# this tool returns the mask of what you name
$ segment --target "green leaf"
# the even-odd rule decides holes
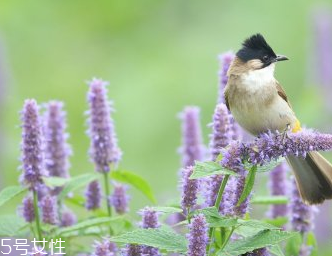
[[[138,229],[131,232],[118,236],[109,238],[111,241],[119,243],[139,244],[146,245],[158,248],[162,250],[165,250],[169,252],[176,252],[185,253],[187,249],[187,242],[185,237],[178,234],[172,231],[168,231],[163,229]]]
[[[223,250],[218,251],[217,255],[219,256],[240,255],[249,252],[253,251],[253,250],[269,246],[272,246],[279,243],[292,237],[297,234],[294,232],[288,232],[277,230],[263,230],[257,234],[243,239],[233,241],[227,244]]]
[[[8,186],[10,187],[5,187],[0,193],[0,206],[1,206],[15,197],[20,194],[27,190],[27,188],[23,188],[19,186]]]
[[[263,221],[272,225],[276,226],[280,228],[284,226],[284,225],[288,223],[288,218],[286,217],[278,217],[274,219],[263,219]]]
[[[97,217],[99,218],[88,219],[78,223],[72,226],[61,228],[60,228],[56,231],[56,235],[62,235],[66,233],[76,231],[85,229],[89,227],[96,226],[103,224],[108,224],[112,222],[124,221],[122,217],[112,217],[114,218],[106,217]]]
[[[254,196],[252,200],[251,198],[251,203],[254,204],[261,204],[265,205],[272,204],[287,204],[288,202],[288,197],[284,196]]]
[[[238,226],[235,230],[235,233],[244,237],[247,237],[255,235],[260,232],[264,230],[276,230],[280,229],[280,228],[265,222],[257,220],[250,219],[248,220],[238,219],[239,228]]]
[[[257,168],[257,167],[255,164],[250,170],[250,171],[247,176],[245,180],[245,183],[244,188],[240,197],[237,203],[237,207],[238,206],[248,197],[251,192],[252,189],[254,185]]]
[[[237,225],[238,224],[238,220],[235,218],[228,217],[222,216],[220,215],[215,207],[209,207],[211,208],[207,208],[195,211],[193,215],[201,213],[205,215],[207,223],[209,224],[209,227],[215,227],[213,228],[222,227],[232,227]]]
[[[175,213],[181,213],[184,211],[180,208],[176,207],[170,207],[156,206],[152,206],[154,207],[149,207],[153,210],[157,212],[168,214]]]
[[[295,233],[294,231],[295,235],[293,237],[288,240],[286,244],[285,251],[286,255],[299,255],[299,253],[301,246],[303,242],[302,237],[300,233]]]
[[[4,216],[0,216],[0,237],[14,237],[22,235],[20,233],[20,231],[25,227],[29,225],[21,218],[15,215],[2,215]]]
[[[156,203],[156,200],[153,192],[152,189],[146,180],[134,173],[128,171],[118,170],[116,171],[111,172],[111,178],[118,181],[126,183],[131,185],[143,193],[152,203]]]
[[[277,245],[270,246],[268,249],[269,252],[277,256],[285,256],[280,246],[280,245],[277,244]]]
[[[61,192],[58,197],[59,199],[60,200],[66,197],[68,193],[73,191],[81,187],[86,185],[90,182],[94,180],[98,179],[99,175],[97,173],[95,174],[84,174],[74,177],[73,176],[67,184],[66,184]]]
[[[285,158],[281,157],[280,157],[276,160],[272,160],[268,163],[265,164],[261,166],[257,166],[257,172],[267,172],[272,170],[285,161]],[[252,164],[247,162],[246,164],[245,162],[245,168],[246,170],[250,170],[253,165]]]
[[[196,161],[192,175],[191,174],[190,179],[196,179],[213,175],[226,175],[239,176],[237,173],[231,170],[227,169],[223,167],[219,164],[215,162],[200,162]]]
[[[306,244],[312,248],[310,256],[318,256],[318,252],[317,243],[315,236],[313,232],[309,232],[307,236],[307,242]]]
[[[43,180],[45,184],[49,187],[51,187],[51,188],[64,186],[66,184],[70,181],[70,178],[53,177],[43,177]]]

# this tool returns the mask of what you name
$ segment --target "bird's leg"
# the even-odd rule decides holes
[[[285,142],[285,139],[288,138],[289,138],[288,135],[288,133],[287,133],[290,129],[291,128],[290,124],[287,124],[285,129],[284,130],[282,134],[282,144],[286,143]]]

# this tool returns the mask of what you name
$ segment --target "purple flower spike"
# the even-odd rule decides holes
[[[188,247],[188,252],[187,256],[205,256],[206,254],[206,248],[208,241],[208,228],[205,217],[202,213],[193,217],[190,224],[189,225],[189,232],[188,237],[187,237],[189,242]]]
[[[98,181],[96,180],[91,182],[90,182],[87,187],[85,194],[86,198],[86,202],[85,206],[87,210],[94,210],[100,208],[102,196],[101,189],[101,187]]]
[[[156,211],[149,207],[146,207],[138,213],[142,215],[142,221],[140,225],[141,227],[145,229],[152,228],[156,228],[160,227],[160,224],[158,220],[158,214]],[[147,246],[142,246],[142,254],[148,256],[161,256],[158,249],[153,247]]]
[[[182,146],[180,150],[182,157],[182,166],[185,167],[194,165],[196,160],[198,161],[203,160],[204,152],[204,147],[202,143],[202,136],[200,123],[199,118],[200,120],[199,113],[200,111],[198,107],[191,106],[193,107],[186,107],[183,111],[179,116],[182,121]]]
[[[283,196],[287,195],[288,187],[287,168],[285,163],[282,163],[282,164],[276,167],[275,169],[270,172],[269,187],[271,191],[271,195],[278,196]],[[288,208],[289,207],[285,204],[280,204],[282,205],[271,205],[271,207],[269,212],[269,216],[272,218],[282,217],[287,216]]]
[[[54,197],[47,195],[42,200],[40,204],[41,205],[42,215],[42,221],[45,223],[53,225],[57,224],[58,220],[57,219],[57,202],[56,197]]]
[[[44,125],[45,147],[45,166],[50,176],[62,177],[65,178],[69,177],[69,171],[68,173],[69,163],[68,158],[71,154],[71,150],[67,142],[68,135],[66,132],[66,115],[63,109],[63,103],[56,101],[52,101],[47,104],[47,109],[44,118]],[[53,191],[56,195],[62,190],[60,189],[56,189]]]
[[[219,76],[219,92],[218,103],[225,103],[224,92],[225,87],[228,81],[228,78],[227,73],[231,63],[233,60],[235,56],[234,53],[230,52],[228,52],[219,56],[220,65]]]
[[[332,134],[323,134],[302,128],[302,131],[295,133],[288,133],[288,135],[283,141],[282,136],[284,135],[278,133],[274,134],[270,132],[261,134],[260,137],[255,139],[255,141],[249,143],[243,144],[236,142],[231,143],[229,147],[225,150],[222,165],[225,167],[236,171],[242,168],[241,160],[244,156],[248,157],[250,162],[254,164],[265,164],[280,157],[289,156],[289,155],[305,157],[308,152],[315,151],[326,151],[332,149]]]
[[[138,256],[142,255],[142,250],[141,246],[138,245],[128,244],[124,250],[123,248],[122,255],[123,256]]]
[[[39,115],[39,109],[35,100],[31,99],[25,101],[23,109],[21,113],[22,127],[22,139],[21,146],[22,156],[21,156],[23,172],[20,178],[21,182],[27,185],[31,189],[36,190],[39,184],[43,183],[42,176],[46,176],[47,174],[44,170],[44,166],[42,138],[42,130],[41,121]]]
[[[122,154],[117,144],[117,140],[114,128],[113,120],[111,118],[111,111],[112,113],[111,105],[107,98],[107,91],[106,87],[107,83],[99,79],[93,79],[90,83],[90,89],[88,93],[88,101],[91,109],[88,111],[89,117],[88,124],[89,122],[89,128],[88,133],[91,138],[90,155],[95,164],[95,167],[98,172],[110,172],[110,163],[115,169],[122,155]]]
[[[294,177],[292,180],[291,199],[290,206],[289,204],[290,210],[290,218],[293,230],[296,231],[303,233],[311,231],[313,229],[313,225],[314,211],[316,211],[316,207],[314,206],[310,206],[303,203],[298,191]]]
[[[199,180],[197,179],[190,179],[190,177],[193,172],[193,168],[194,167],[190,166],[188,167],[183,169],[182,172],[182,197],[181,204],[183,209],[190,209],[194,207],[196,205],[197,197],[199,189]]]
[[[77,223],[77,218],[76,216],[71,210],[67,209],[63,211],[61,215],[61,227],[66,227],[71,226]]]
[[[124,185],[116,183],[114,183],[114,189],[113,193],[110,197],[110,205],[112,205],[117,213],[119,214],[123,214],[129,211],[128,207],[129,197],[127,194],[128,187]]]
[[[22,214],[25,220],[25,221],[30,223],[34,221],[35,217],[35,214],[33,201],[32,197],[28,196],[23,199],[23,201]]]
[[[232,116],[230,115],[228,110],[225,104],[221,103],[216,106],[213,118],[212,128],[213,132],[210,136],[210,147],[212,158],[212,162],[213,160],[214,162],[221,152],[221,149],[224,148],[229,145],[229,143],[233,140],[232,137],[232,128],[233,130]]]
[[[95,242],[95,246],[94,244],[95,249],[94,254],[93,252],[92,256],[116,256],[117,254],[117,247],[115,243],[110,242],[108,238],[106,238],[101,242]]]

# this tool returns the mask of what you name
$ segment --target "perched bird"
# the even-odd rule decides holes
[[[228,71],[228,81],[224,93],[226,105],[231,112],[235,119],[245,130],[254,135],[258,135],[269,130],[283,132],[297,132],[301,130],[301,126],[293,110],[285,92],[279,82],[275,79],[274,74],[275,64],[280,61],[289,60],[286,56],[278,55],[277,56],[261,34],[255,34],[244,41],[241,48],[237,53]],[[332,199],[332,165],[317,152],[310,152],[305,158],[292,156],[287,157],[287,160],[294,172],[298,189],[304,202],[308,204],[317,204],[321,203],[326,199]]]

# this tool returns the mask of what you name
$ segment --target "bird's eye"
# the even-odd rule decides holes
[[[270,60],[269,59],[269,57],[270,56],[267,55],[263,56],[263,60],[266,61]]]

